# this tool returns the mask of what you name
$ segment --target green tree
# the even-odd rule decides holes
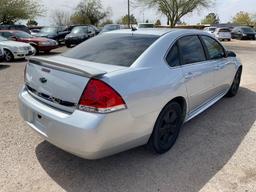
[[[253,21],[253,17],[250,14],[246,12],[241,11],[239,12],[234,16],[232,20],[233,22],[233,23],[241,25],[246,25],[251,26],[249,25],[253,25],[256,23]]]
[[[126,25],[128,25],[128,14],[124,16],[121,18],[121,24]],[[137,21],[134,15],[132,15],[134,14],[130,15],[130,24],[137,24]]]
[[[161,21],[159,19],[155,22],[155,26],[161,26]]]
[[[215,24],[219,24],[220,20],[217,14],[213,13],[209,13],[201,22],[203,24],[212,24],[210,25]]]
[[[100,0],[82,0],[78,5],[75,10],[75,12],[71,17],[71,21],[75,24],[91,24],[96,25],[109,14],[109,11],[103,9],[103,8],[102,4]]]
[[[25,20],[29,19],[33,19],[37,16],[41,16],[44,11],[42,6],[39,1],[33,0],[0,0],[0,24],[12,24],[18,21],[23,19]]]
[[[37,21],[36,21],[32,19],[31,19],[27,21],[27,26],[37,26],[38,25]]]
[[[158,10],[166,16],[167,16],[169,23],[171,27],[175,27],[175,26],[180,19],[184,16],[198,8],[202,8],[207,7],[211,4],[212,0],[136,0],[139,2],[149,7],[157,8]]]

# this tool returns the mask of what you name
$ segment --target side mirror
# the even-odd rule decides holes
[[[226,55],[228,56],[226,57],[236,57],[236,54],[232,51],[227,51]]]

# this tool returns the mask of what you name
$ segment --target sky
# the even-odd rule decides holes
[[[226,22],[230,21],[235,14],[240,11],[244,11],[256,14],[256,0],[216,0],[214,4],[210,6],[210,8],[198,10],[195,11],[182,18],[182,20],[189,24],[195,24],[200,23],[201,19],[205,16],[210,12],[214,12],[218,14],[220,18],[221,22]],[[49,25],[53,23],[50,17],[51,13],[56,9],[60,9],[65,10],[71,12],[77,5],[81,0],[41,0],[41,2],[44,6],[47,11],[44,17],[36,18],[40,25]],[[135,7],[131,7],[131,13],[134,14],[138,22],[142,22],[148,20],[155,23],[156,19],[160,19],[163,25],[166,23],[166,17],[161,14],[155,10],[147,9],[149,8]],[[112,14],[110,18],[115,22],[121,17],[127,13],[127,0],[101,0],[104,8],[110,7],[112,10]]]

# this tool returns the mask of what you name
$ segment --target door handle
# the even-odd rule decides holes
[[[189,72],[185,74],[185,79],[191,79],[193,77],[193,73],[191,72]]]

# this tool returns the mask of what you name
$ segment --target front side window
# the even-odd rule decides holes
[[[188,64],[205,61],[206,59],[206,58],[203,47],[200,40],[197,36],[187,36],[178,40],[178,42],[180,49],[183,62],[183,64]]]
[[[224,49],[223,48],[217,41],[212,38],[206,36],[202,36],[202,39],[207,49],[209,55],[209,59],[219,59],[224,57],[225,55]]]
[[[180,61],[179,52],[177,44],[175,44],[171,49],[166,58],[166,60],[170,67],[175,67],[180,65]]]
[[[94,62],[98,63],[115,65],[122,66],[131,66],[136,59],[151,45],[159,38],[159,36],[151,35],[146,35],[124,34],[113,34],[105,34],[92,38],[76,47],[65,53],[62,55],[67,57],[77,59]]]

